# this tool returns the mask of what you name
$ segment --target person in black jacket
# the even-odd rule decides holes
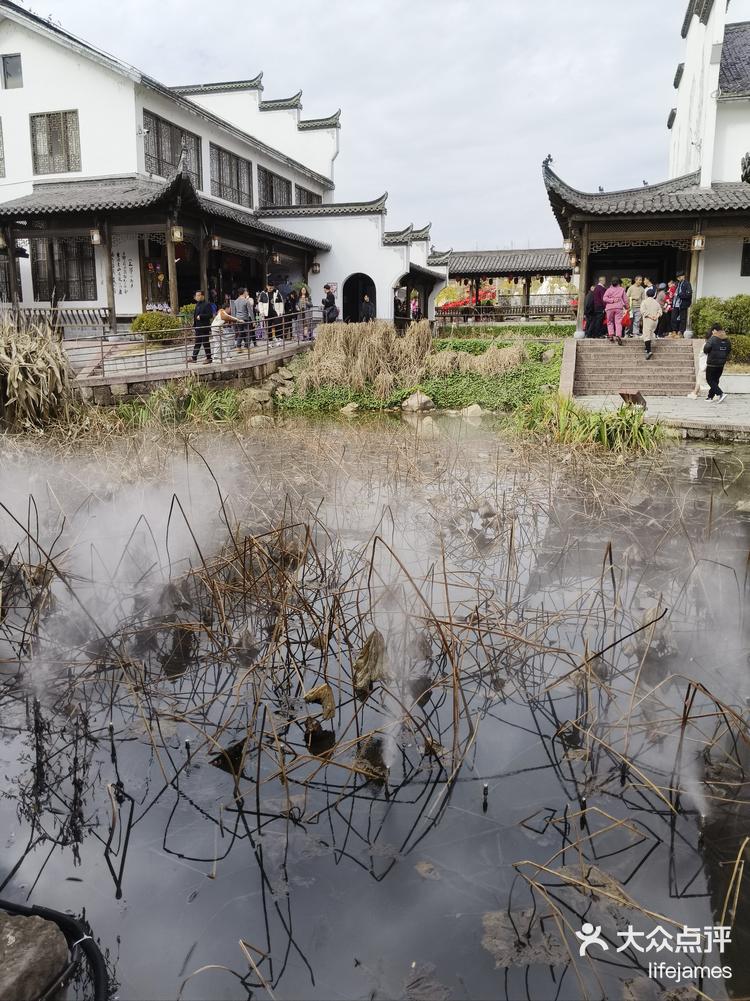
[[[715,400],[719,403],[723,402],[726,396],[721,389],[719,383],[725,365],[731,353],[731,341],[719,323],[712,326],[710,335],[703,348],[703,353],[707,355],[706,380],[709,386],[708,401]]]
[[[325,296],[322,301],[323,313],[323,319],[325,323],[333,323],[338,317],[338,310],[335,303],[335,298],[329,284],[325,284],[324,287]]]
[[[683,334],[687,328],[688,316],[688,312],[692,303],[693,293],[692,285],[687,279],[686,274],[683,272],[677,275],[677,286],[671,314],[671,321],[672,331]]]
[[[210,303],[205,300],[204,292],[200,290],[194,294],[195,304],[194,318],[193,322],[195,337],[192,358],[188,360],[193,363],[197,362],[201,347],[203,347],[205,354],[205,364],[212,364],[212,359],[210,338],[212,318],[214,314]]]
[[[363,297],[363,300],[360,306],[359,317],[360,322],[372,322],[375,318],[376,312],[374,303],[370,299],[369,294],[365,293]]]
[[[584,301],[585,332],[587,337],[592,337],[594,334],[594,326],[595,322],[594,317],[595,309],[594,292],[596,287],[593,283],[586,294]]]

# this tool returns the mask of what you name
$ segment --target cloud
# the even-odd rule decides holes
[[[262,68],[266,98],[289,96],[302,87],[305,116],[316,117],[343,107],[341,149],[335,168],[338,199],[367,199],[389,190],[388,228],[433,222],[432,239],[440,247],[557,246],[561,239],[541,182],[541,160],[551,151],[560,175],[576,187],[612,189],[665,179],[668,159],[667,113],[675,101],[672,80],[685,43],[679,38],[685,2],[673,0],[660,4],[655,18],[653,0],[581,0],[562,6],[555,0],[497,0],[481,4],[464,0],[326,0],[325,4],[288,0],[284,6],[216,0],[210,4],[137,0],[113,7],[88,0],[47,0],[44,10],[67,29],[169,84],[252,77]],[[732,0],[732,20],[739,18],[749,0]]]

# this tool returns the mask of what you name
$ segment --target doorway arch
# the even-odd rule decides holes
[[[347,278],[343,286],[342,309],[344,322],[359,322],[360,308],[365,294],[369,295],[370,300],[377,309],[375,284],[372,278],[364,273],[354,273]]]

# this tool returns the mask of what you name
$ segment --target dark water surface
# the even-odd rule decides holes
[[[0,663],[0,897],[84,913],[109,960],[120,998],[487,998],[658,998],[675,983],[665,976],[648,979],[649,961],[732,966],[731,980],[695,979],[707,997],[750,996],[750,925],[742,867],[747,821],[745,775],[750,677],[747,604],[750,524],[750,449],[683,446],[627,463],[522,447],[502,439],[488,423],[445,419],[427,425],[293,426],[259,437],[212,436],[118,444],[87,458],[7,446],[2,461]],[[616,949],[628,923],[644,932],[734,925],[724,956]],[[610,949],[579,958],[577,932],[586,920],[599,927]]]

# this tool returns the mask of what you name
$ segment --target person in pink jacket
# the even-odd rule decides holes
[[[618,344],[622,344],[623,331],[622,324],[623,315],[628,306],[627,296],[619,278],[613,278],[610,286],[604,293],[603,300],[605,307],[609,341],[616,339]]]

